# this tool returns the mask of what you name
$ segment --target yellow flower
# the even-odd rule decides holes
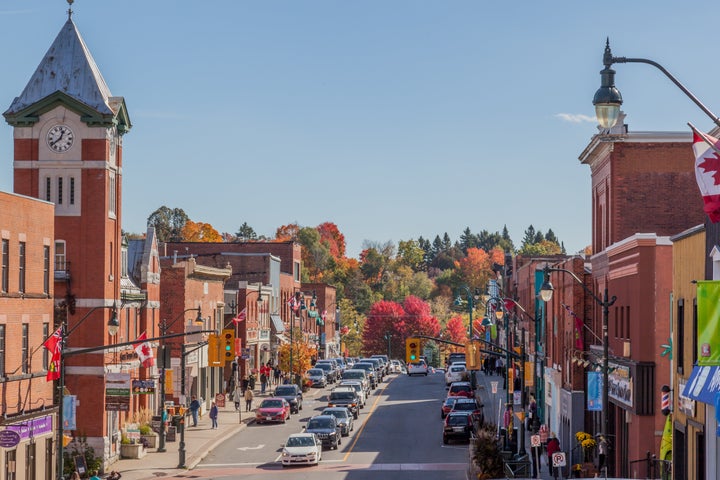
[[[593,450],[596,446],[597,445],[595,440],[591,438],[585,438],[581,443],[582,448],[586,450]]]

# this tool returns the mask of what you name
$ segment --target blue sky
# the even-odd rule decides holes
[[[242,1],[127,0],[122,2],[74,1],[74,19],[114,96],[124,96],[134,128],[124,138],[123,229],[144,233],[147,217],[158,207],[182,208],[193,221],[211,223],[219,232],[234,232],[245,221],[259,233],[272,236],[279,225],[296,222],[305,227],[333,221],[346,237],[349,256],[356,257],[366,241],[383,243],[447,233],[455,241],[464,229],[500,231],[505,224],[518,247],[529,224],[544,232],[551,228],[571,254],[590,244],[590,170],[577,159],[597,129],[591,99],[599,85],[605,39],[609,36],[614,55],[647,58],[661,63],[714,112],[720,112],[717,90],[718,66],[710,25],[702,23],[718,6],[708,1],[684,2],[658,0],[651,2],[517,1],[513,2],[390,0],[338,1],[282,0]],[[22,90],[66,20],[67,4],[61,0],[34,0],[30,2],[1,2],[0,19],[3,73],[0,77],[0,106],[3,112]],[[687,121],[707,131],[713,126],[709,118],[656,68],[636,63],[614,66],[631,131],[688,131]],[[12,191],[12,130],[4,121],[0,125],[0,190]]]

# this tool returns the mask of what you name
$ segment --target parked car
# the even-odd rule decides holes
[[[408,376],[417,375],[423,375],[428,376],[428,367],[424,360],[420,360],[415,362],[410,362],[407,367],[407,372]]]
[[[456,362],[461,362],[465,363],[466,359],[466,357],[465,353],[457,352],[456,354],[455,352],[449,354],[446,361],[446,365],[449,366]]]
[[[331,415],[335,416],[341,428],[341,436],[349,436],[349,433],[354,430],[354,417],[350,411],[346,408],[342,407],[327,407],[322,411],[321,415]]]
[[[473,389],[471,383],[466,381],[459,382],[454,382],[450,384],[449,390],[447,396],[457,396],[470,398],[474,398],[475,394]]]
[[[369,362],[374,365],[378,380],[378,383],[384,379],[385,374],[383,365],[381,359],[375,358],[369,357],[371,358],[365,358],[361,359],[361,362]]]
[[[307,380],[308,379],[313,387],[323,387],[327,386],[327,379],[324,370],[317,368],[311,368],[306,373]]]
[[[322,359],[317,361],[314,367],[318,368],[318,364],[329,364],[332,368],[334,375],[335,381],[339,380],[340,376],[341,376],[342,370],[339,363],[334,359]]]
[[[354,365],[353,368],[344,371],[342,375],[342,381],[357,381],[361,382],[366,394],[366,398],[370,391],[371,386],[367,371],[361,368],[357,368],[356,369]]]
[[[457,399],[449,413],[464,413],[472,416],[473,420],[481,425],[484,423],[484,418],[483,405],[478,403],[477,400],[471,398],[455,397],[448,397]]]
[[[268,422],[276,422],[285,423],[290,417],[290,405],[284,398],[276,397],[270,397],[262,400],[262,401],[256,410],[256,423],[260,424]]]
[[[363,385],[360,381],[348,380],[344,380],[339,383],[337,388],[342,387],[349,387],[354,389],[358,395],[360,408],[364,408],[367,400],[366,392]]]
[[[393,373],[402,374],[403,372],[403,363],[399,360],[395,359],[391,361],[390,368],[392,372]]]
[[[341,446],[341,428],[338,423],[336,417],[329,415],[319,415],[311,418],[305,427],[305,432],[315,434],[321,441],[323,446],[327,446],[332,449],[337,449],[340,444]]]
[[[449,385],[454,382],[467,381],[467,372],[466,368],[464,364],[454,364],[449,366],[445,374],[446,385]]]
[[[365,370],[368,380],[370,384],[370,389],[375,389],[379,382],[377,373],[375,370],[374,364],[367,362],[360,361],[354,364],[353,369],[360,369]]]
[[[376,358],[380,360],[381,360],[383,369],[383,375],[387,375],[391,373],[390,370],[390,361],[387,355],[381,355],[377,354],[375,355],[371,355],[371,358]]]
[[[443,420],[452,409],[455,403],[460,397],[447,397],[444,401],[441,407],[441,417]]]
[[[291,434],[283,446],[281,461],[283,467],[294,465],[318,465],[322,456],[322,443],[315,434],[304,432],[300,433]]]
[[[291,408],[291,413],[298,413],[303,407],[303,398],[302,393],[298,385],[292,384],[278,385],[274,392],[274,396],[285,399],[289,404]]]
[[[458,439],[469,440],[474,432],[473,422],[472,421],[471,416],[464,413],[451,413],[446,416],[443,426],[443,443],[448,444],[450,439]]]
[[[345,407],[352,413],[353,417],[357,419],[359,415],[359,401],[358,396],[354,389],[344,387],[340,389],[333,389],[330,394],[328,400],[328,407]]]
[[[335,383],[338,378],[338,374],[336,370],[331,363],[326,363],[322,362],[318,361],[314,366],[314,368],[318,368],[322,369],[325,373],[326,377],[328,383]]]

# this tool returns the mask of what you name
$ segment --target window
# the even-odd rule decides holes
[[[48,352],[49,352],[47,348],[42,348],[43,353],[42,364],[43,370],[47,371],[49,366],[49,357]],[[43,341],[49,337],[49,323],[43,323]]]
[[[44,246],[43,249],[44,256],[43,269],[43,294],[49,294],[50,278],[50,246]]]
[[[19,263],[18,267],[19,279],[18,291],[21,293],[25,293],[26,268],[26,242],[19,242]]]
[[[4,377],[6,370],[6,324],[0,324],[0,376]]]
[[[70,206],[75,204],[75,180],[74,176],[69,178],[70,183],[69,202]]]
[[[2,277],[0,287],[0,292],[7,293],[9,288],[9,240],[3,238],[2,243],[2,270],[1,275]]]
[[[55,271],[63,271],[67,270],[66,265],[66,242],[63,240],[55,240]]]
[[[21,373],[25,374],[29,372],[29,324],[23,322],[22,327],[22,336],[21,365]]]
[[[684,355],[683,340],[685,338],[684,305],[684,299],[680,298],[677,303],[677,339],[680,341],[674,342],[678,346],[676,354],[677,356],[677,371],[679,374],[683,374]]]
[[[299,282],[300,280],[300,263],[298,262],[294,262],[293,265],[293,275],[294,281]]]
[[[113,218],[116,214],[117,199],[116,184],[116,179],[115,172],[109,172],[109,203],[108,201],[109,208],[109,213]]]
[[[62,206],[63,200],[63,178],[58,176],[57,181],[57,190],[58,188],[57,197],[57,203]]]
[[[52,201],[51,190],[51,178],[46,176],[45,181],[45,200],[49,202]]]

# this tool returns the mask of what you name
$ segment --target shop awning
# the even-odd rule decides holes
[[[682,394],[687,397],[707,404],[714,405],[716,396],[720,391],[720,367],[716,366],[694,366],[684,390]]]
[[[272,323],[273,328],[277,334],[282,333],[286,330],[285,329],[284,324],[280,316],[278,315],[271,314],[270,316]]]

